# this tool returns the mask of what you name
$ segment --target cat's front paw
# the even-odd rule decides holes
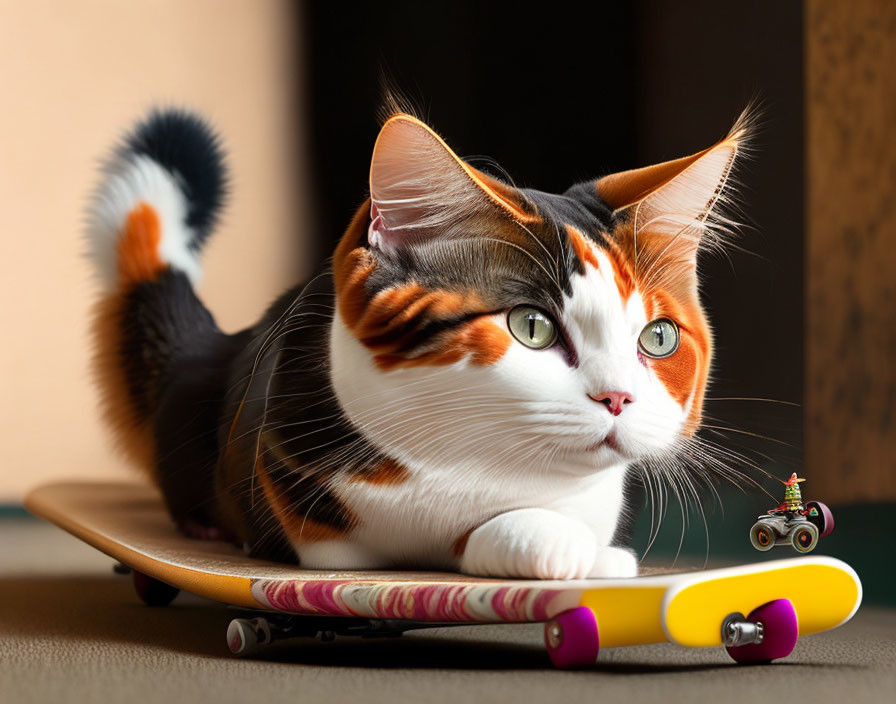
[[[628,578],[637,576],[638,570],[638,559],[632,551],[616,547],[602,547],[597,549],[594,563],[586,576],[601,578]]]
[[[550,579],[573,579],[586,577],[593,568],[598,551],[596,540],[590,529],[582,522],[545,509],[522,509],[502,514],[490,520],[472,532],[467,541],[460,568],[464,573],[487,576]]]

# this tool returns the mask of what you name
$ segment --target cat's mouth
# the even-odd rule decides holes
[[[600,448],[605,447],[609,448],[617,452],[620,452],[619,444],[614,431],[611,430],[603,439],[585,448],[586,452],[597,452]]]
[[[621,451],[620,450],[618,442],[614,432],[611,431],[606,437],[603,442],[603,444],[617,452]]]

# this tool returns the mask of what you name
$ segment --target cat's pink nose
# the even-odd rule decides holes
[[[587,395],[592,399],[597,402],[605,405],[612,415],[617,416],[622,412],[625,406],[633,402],[634,398],[629,393],[614,391],[607,391]]]

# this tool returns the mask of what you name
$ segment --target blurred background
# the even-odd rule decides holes
[[[205,256],[201,294],[227,331],[251,323],[274,296],[309,273],[331,250],[365,192],[369,154],[376,136],[383,74],[405,94],[457,152],[487,169],[491,157],[521,185],[557,191],[586,178],[691,154],[717,141],[751,100],[763,109],[753,154],[740,171],[743,228],[725,256],[702,261],[704,298],[716,332],[717,355],[704,436],[745,458],[736,465],[778,498],[782,487],[763,472],[785,479],[793,470],[808,478],[803,495],[835,505],[839,528],[819,549],[850,561],[866,580],[869,599],[891,600],[896,510],[894,394],[896,184],[896,3],[871,0],[713,2],[709,0],[552,3],[531,14],[508,2],[379,2],[347,7],[337,3],[272,0],[80,0],[76,3],[0,0],[0,82],[6,94],[0,119],[0,200],[3,400],[0,406],[0,503],[15,507],[28,487],[55,476],[132,477],[110,446],[88,377],[90,305],[96,292],[81,254],[81,217],[101,159],[117,136],[152,105],[175,104],[196,108],[218,126],[230,154],[234,186],[226,215]],[[723,509],[707,490],[703,510],[671,507],[648,558],[657,562],[757,559],[745,536],[755,515],[773,505],[764,493],[721,486]],[[651,539],[648,515],[637,535],[643,550]]]

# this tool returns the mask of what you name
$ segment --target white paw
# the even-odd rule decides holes
[[[589,528],[582,522],[545,509],[522,509],[501,514],[470,533],[460,567],[464,573],[487,576],[536,578],[541,579],[573,579],[586,577],[594,565],[598,550],[595,537]]]
[[[597,549],[595,559],[588,573],[588,577],[611,578],[628,578],[637,576],[638,570],[638,561],[633,552],[622,548],[614,547],[602,547]]]

